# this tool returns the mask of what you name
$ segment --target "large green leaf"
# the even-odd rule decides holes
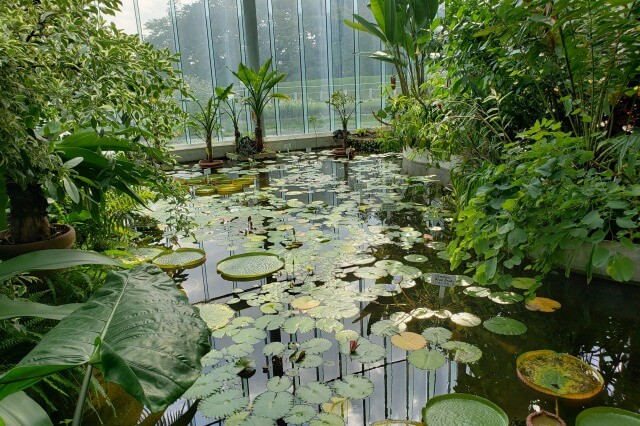
[[[0,425],[17,426],[52,426],[53,424],[45,410],[32,399],[23,392],[17,392],[0,401]]]
[[[118,384],[139,401],[155,412],[164,408],[183,394],[199,376],[201,371],[200,359],[209,349],[207,326],[199,316],[197,310],[190,305],[186,296],[177,289],[175,283],[158,268],[151,265],[142,265],[130,270],[110,272],[103,287],[94,294],[83,306],[65,318],[43,338],[37,346],[11,370],[0,377],[0,399],[26,388],[47,376],[58,371],[89,363],[102,370],[105,380]]]
[[[2,320],[19,317],[37,317],[58,320],[62,319],[83,305],[82,303],[76,303],[54,306],[23,300],[18,300],[0,299],[0,320]]]
[[[65,268],[82,265],[108,265],[121,267],[120,262],[101,254],[87,251],[71,249],[48,249],[24,254],[0,263],[0,282],[1,282],[15,275],[29,271],[52,270]]]

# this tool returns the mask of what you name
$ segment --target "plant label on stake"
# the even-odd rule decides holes
[[[440,274],[434,273],[431,276],[431,284],[434,285],[439,286],[439,298],[442,299],[444,298],[445,288],[452,287],[456,285],[457,275]]]
[[[204,171],[203,170],[205,176],[207,176],[211,174],[211,169],[209,168],[205,168]]]
[[[286,150],[287,150],[287,154],[289,155],[291,147],[291,143],[288,143],[283,145]]]

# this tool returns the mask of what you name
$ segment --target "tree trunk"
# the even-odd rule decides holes
[[[212,150],[212,139],[211,135],[207,135],[205,140],[206,144],[206,158],[207,162],[211,162],[213,161]]]
[[[342,132],[343,140],[343,149],[347,150],[347,123],[343,123],[343,128]]]
[[[262,152],[264,147],[264,142],[262,128],[261,117],[257,116],[256,117],[256,122],[254,134],[255,134],[256,142],[256,148],[258,151],[258,153]]]
[[[50,237],[51,231],[47,211],[48,204],[41,187],[38,183],[30,183],[24,190],[17,183],[6,183],[7,194],[9,198],[10,213],[9,222],[9,235],[12,241],[17,244],[34,242],[45,240]]]
[[[238,143],[240,139],[241,135],[237,124],[234,124],[234,138],[236,150],[237,150]]]

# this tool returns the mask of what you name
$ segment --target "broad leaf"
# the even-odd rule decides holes
[[[62,319],[83,305],[80,303],[76,303],[54,306],[42,304],[25,300],[18,300],[0,299],[0,320],[19,317],[37,317],[58,320]]]
[[[178,290],[174,282],[155,266],[143,265],[130,270],[109,273],[103,286],[80,308],[65,318],[45,336],[35,348],[11,370],[0,377],[0,399],[26,388],[55,372],[90,363],[101,370],[107,381],[117,383],[140,402],[155,412],[161,410],[181,396],[201,373],[200,359],[209,349],[207,326],[200,318],[196,309],[189,304],[187,297]]]
[[[67,268],[82,265],[105,265],[122,267],[122,265],[117,261],[101,254],[82,250],[68,249],[53,249],[37,251],[21,255],[6,261],[0,262],[0,282],[18,274],[30,271],[53,270]]]
[[[32,399],[23,392],[18,392],[4,398],[0,403],[0,425],[23,426],[52,426],[53,424],[45,410]]]

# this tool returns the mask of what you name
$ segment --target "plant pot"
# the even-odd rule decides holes
[[[27,253],[40,250],[51,249],[66,249],[71,247],[75,240],[75,231],[73,227],[69,225],[54,224],[51,229],[57,233],[55,237],[45,240],[30,243],[20,244],[0,244],[0,259],[8,259]],[[0,231],[0,240],[4,239],[7,231]]]
[[[205,159],[199,161],[199,167],[202,169],[217,169],[222,167],[224,163],[223,164],[223,160],[213,160],[209,161]]]
[[[355,157],[356,151],[352,148],[346,148],[348,149],[340,148],[335,148],[332,151],[335,159],[336,158],[343,158],[352,159]],[[347,153],[347,149],[348,151],[349,149],[348,154]]]
[[[566,426],[566,423],[559,417],[549,412],[542,410],[543,411],[534,412],[529,414],[526,419],[526,426]]]

